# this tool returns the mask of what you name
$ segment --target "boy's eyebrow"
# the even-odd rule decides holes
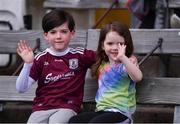
[[[63,29],[59,29],[62,30],[69,30],[69,28],[61,28]]]
[[[61,29],[64,30],[70,30],[68,28],[66,29]]]
[[[63,28],[59,30],[65,30],[69,31],[69,29],[67,28]],[[52,29],[52,31],[55,30],[57,29]]]

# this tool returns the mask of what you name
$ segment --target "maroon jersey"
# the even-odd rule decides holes
[[[80,107],[82,103],[83,97],[85,78],[86,73],[88,68],[95,62],[95,52],[91,50],[89,50],[79,47],[75,48],[69,48],[65,51],[64,52],[56,53],[49,49],[49,48],[35,56],[35,59],[32,67],[30,73],[30,77],[34,79],[34,80],[38,82],[38,86],[36,92],[36,97],[34,98],[33,105],[33,111],[42,110],[52,109],[63,108],[67,108],[72,109],[77,112],[81,111],[80,110]]]

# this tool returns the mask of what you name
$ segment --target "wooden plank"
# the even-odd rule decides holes
[[[26,93],[18,93],[16,89],[16,82],[17,76],[0,76],[0,101],[24,101],[31,102],[33,99],[35,95],[35,91],[36,87],[35,83]]]
[[[17,43],[18,43],[20,39],[24,39],[27,40],[29,45],[33,48],[35,46],[36,42],[35,42],[37,38],[40,38],[41,41],[44,41],[44,39],[42,35],[42,32],[38,31],[0,31],[0,53],[16,53]]]
[[[87,48],[89,49],[96,50],[98,46],[98,42],[100,33],[100,30],[98,29],[88,29],[87,43]]]
[[[134,45],[134,52],[137,54],[145,54],[152,50],[156,45],[158,42],[159,38],[162,38],[163,40],[162,47],[157,49],[154,54],[180,54],[180,29],[130,29]],[[97,46],[98,42],[99,32],[101,30],[97,29],[89,29],[88,31],[88,35],[87,48],[95,50]]]
[[[180,78],[166,78],[168,77],[159,78],[153,77],[155,78],[144,78],[142,82],[138,82],[137,85],[137,103],[144,104],[180,104],[180,95],[179,97],[180,91]],[[87,77],[86,80],[85,87],[85,91],[84,102],[93,102],[96,93],[97,87],[97,81],[93,80],[89,77]],[[88,76],[90,76],[89,73]]]
[[[138,83],[137,84],[137,103],[146,104],[175,104],[179,105],[180,103],[180,84],[180,78],[170,78],[164,77],[162,78],[145,78],[142,82]]]
[[[27,40],[29,45],[30,45],[33,49],[36,44],[36,42],[35,42],[37,38],[40,38],[41,43],[40,44],[40,49],[41,51],[48,47],[48,42],[44,39],[42,31],[32,30],[25,30],[23,31],[0,31],[0,53],[16,53],[17,44],[19,41],[19,40],[23,39]],[[80,30],[76,31],[76,34],[74,38],[70,44],[71,47],[81,46],[82,47],[86,47],[86,41],[87,31],[83,30]]]
[[[78,47],[76,46],[81,47],[82,47],[86,48],[87,44],[87,30],[77,30],[75,36],[70,43],[70,47]]]
[[[131,29],[131,32],[133,40],[135,51],[135,53],[140,54],[144,53],[148,53],[157,43],[160,37],[161,38],[163,39],[162,47],[161,48],[156,50],[155,53],[160,54],[172,54],[176,53],[179,54],[180,52],[180,29]]]
[[[175,124],[180,123],[180,106],[175,106],[174,115],[173,123]]]
[[[45,0],[43,4],[43,7],[47,9],[60,8],[64,8],[79,9],[94,9],[105,8],[109,8],[113,2],[112,0],[105,0],[107,1],[101,0]],[[124,2],[120,2],[122,3],[118,4],[119,5],[115,7],[118,8],[125,9],[124,4]]]
[[[137,103],[144,104],[172,104],[176,105],[180,104],[180,95],[179,97],[180,91],[180,78],[150,78],[152,79],[146,78],[141,83],[137,83]],[[36,87],[36,85],[35,85],[25,93],[18,93],[15,88],[15,83],[17,76],[0,76],[0,101],[31,101],[33,100]],[[97,82],[88,77],[87,76],[85,85],[84,102],[94,102],[95,95],[97,90]]]
[[[84,95],[83,102],[94,102],[95,101],[95,97],[98,86],[98,85],[97,81],[91,78],[90,70],[88,70],[86,75],[85,82],[84,91]]]
[[[174,53],[179,54],[180,52],[180,29],[131,29],[132,36],[134,44],[135,49],[135,53],[140,54],[144,54],[149,52],[157,43],[159,38],[163,38],[162,48],[155,51],[156,54],[170,54]],[[8,53],[6,52],[12,53],[16,53],[17,42],[21,39],[26,39],[32,48],[33,47],[35,46],[35,40],[38,38],[42,39],[41,40],[41,50],[45,49],[48,45],[47,41],[43,39],[42,31],[39,31],[28,30],[24,31],[0,31],[0,45],[1,43],[0,49],[0,53]],[[96,49],[99,36],[99,30],[97,29],[91,29],[87,31],[89,32],[87,37],[87,32],[84,30],[77,30],[76,33],[75,37],[71,43],[69,44],[72,46],[79,46],[86,47],[90,49]]]
[[[180,8],[180,1],[178,0],[169,0],[169,8],[178,8],[176,9]]]
[[[32,86],[27,92],[23,93],[18,93],[16,89],[16,85],[15,87],[17,76],[0,76],[0,101],[28,101],[28,102],[32,101],[35,95],[35,90],[37,86],[36,84],[32,85]],[[84,90],[85,90],[84,97],[84,102],[94,102],[94,99],[97,88],[97,82],[90,78],[88,77],[91,75],[87,76],[86,82]]]

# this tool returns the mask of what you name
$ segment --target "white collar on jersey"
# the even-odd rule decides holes
[[[68,49],[67,47],[64,51],[60,52],[55,51],[50,48],[48,48],[45,50],[51,54],[51,55],[58,56],[62,56],[67,54],[70,50],[69,46]]]

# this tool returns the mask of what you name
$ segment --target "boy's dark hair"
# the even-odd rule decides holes
[[[73,31],[75,28],[75,22],[72,15],[67,12],[60,9],[55,9],[51,11],[44,16],[42,20],[42,27],[44,32],[47,32],[54,28],[63,24],[66,22],[68,23],[68,27],[70,31]]]

